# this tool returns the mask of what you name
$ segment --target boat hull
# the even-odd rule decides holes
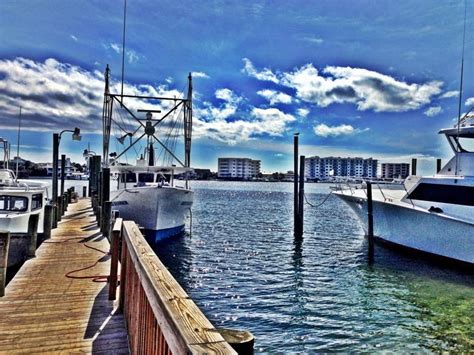
[[[397,203],[373,200],[374,235],[379,238],[390,243],[431,254],[474,265],[474,225],[470,223],[415,207],[410,204],[402,202]],[[347,203],[355,212],[361,221],[366,232],[367,220],[367,199],[362,196],[356,196],[345,193],[334,193]]]
[[[119,211],[120,217],[129,220],[135,221],[139,226],[144,228],[147,236],[150,242],[157,242],[183,233],[186,217],[193,203],[194,197],[194,192],[186,189],[173,187],[166,187],[144,186],[111,191],[112,208]]]

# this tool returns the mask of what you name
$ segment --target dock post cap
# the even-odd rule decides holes
[[[250,331],[245,330],[241,330],[226,328],[215,328],[221,335],[228,344],[240,355],[245,354],[254,354],[254,337]]]

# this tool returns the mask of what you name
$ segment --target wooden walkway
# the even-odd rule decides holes
[[[89,199],[82,199],[77,203],[69,205],[69,210],[52,234],[52,238],[42,244],[36,253],[36,257],[27,261],[6,288],[5,297],[0,298],[0,353],[37,353],[44,352],[129,353],[127,334],[122,314],[116,312],[116,302],[108,300],[108,284],[104,282],[94,282],[92,278],[78,279],[65,276],[72,271],[96,264],[93,268],[72,273],[71,277],[78,277],[96,275],[108,275],[110,270],[109,256],[93,248],[108,252],[109,246],[107,239],[103,238],[96,225]]]

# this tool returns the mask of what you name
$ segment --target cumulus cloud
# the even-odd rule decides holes
[[[370,130],[367,128],[362,130],[352,127],[354,126],[344,124],[337,126],[329,126],[325,124],[320,124],[313,127],[314,132],[317,136],[326,137],[335,137],[345,135],[350,135],[364,132]]]
[[[319,37],[311,36],[308,36],[300,38],[304,41],[316,44],[321,44],[323,43],[323,39]]]
[[[279,81],[276,74],[273,73],[270,69],[266,68],[265,68],[261,71],[257,71],[250,60],[247,58],[243,58],[244,63],[244,67],[241,72],[247,73],[246,74],[259,80],[266,81],[270,81],[276,83],[280,82]]]
[[[465,105],[468,106],[473,106],[474,104],[474,97],[472,97],[468,98],[465,102]]]
[[[104,84],[103,74],[98,71],[90,72],[76,66],[59,62],[52,58],[39,62],[23,58],[17,58],[13,60],[0,60],[0,127],[8,129],[16,129],[17,121],[18,107],[23,106],[23,129],[34,131],[56,131],[77,126],[83,131],[101,133],[101,120],[103,100]],[[127,94],[157,96],[181,97],[182,93],[175,90],[170,90],[167,86],[133,85],[125,83],[123,92]],[[165,109],[166,105],[154,105],[138,100],[127,100],[127,106],[136,112],[137,108]],[[112,81],[110,89],[112,93],[120,93],[120,83]]]
[[[297,110],[297,114],[301,117],[307,117],[310,111],[309,109],[304,108],[300,108]]]
[[[378,112],[402,112],[417,109],[430,103],[432,98],[441,93],[442,81],[432,81],[421,84],[404,82],[387,75],[361,68],[327,66],[321,73],[311,64],[307,64],[290,72],[274,74],[268,67],[259,72],[253,65],[249,59],[244,58],[245,65],[243,72],[262,81],[272,81],[296,90],[296,97],[306,102],[312,103],[324,108],[335,103],[356,105],[358,110],[372,110]]]
[[[297,97],[322,107],[326,107],[335,103],[351,103],[356,105],[358,110],[373,110],[377,112],[401,112],[416,109],[431,102],[431,97],[440,93],[442,82],[434,81],[423,84],[409,84],[377,72],[359,68],[343,67],[327,67],[323,70],[324,76],[310,63],[283,76],[282,83],[295,89]]]
[[[439,98],[442,99],[450,98],[459,96],[459,91],[455,90],[451,91],[448,91],[440,95]]]
[[[71,34],[70,37],[70,38],[76,42],[78,41],[78,38],[75,36]]]
[[[206,73],[202,72],[192,72],[193,79],[194,78],[200,78],[209,79],[210,77]]]
[[[426,110],[424,112],[425,115],[429,117],[431,117],[435,116],[439,114],[443,111],[441,107],[439,106],[434,106],[430,107]]]
[[[272,105],[279,103],[289,104],[293,101],[291,96],[281,92],[279,92],[272,90],[264,89],[266,90],[261,90],[257,92],[257,94],[267,99],[270,103]]]

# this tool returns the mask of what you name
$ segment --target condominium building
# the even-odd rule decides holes
[[[381,177],[387,179],[399,178],[402,179],[406,178],[409,174],[409,170],[410,166],[408,163],[382,163],[381,166]]]
[[[256,177],[260,172],[260,160],[254,160],[247,158],[218,158],[218,178],[231,179],[241,179],[248,180]]]
[[[370,158],[366,159],[357,157],[353,158],[329,157],[321,158],[317,156],[312,157],[305,158],[305,177],[309,180],[326,180],[337,177],[375,178],[377,175],[377,170],[378,160]]]

